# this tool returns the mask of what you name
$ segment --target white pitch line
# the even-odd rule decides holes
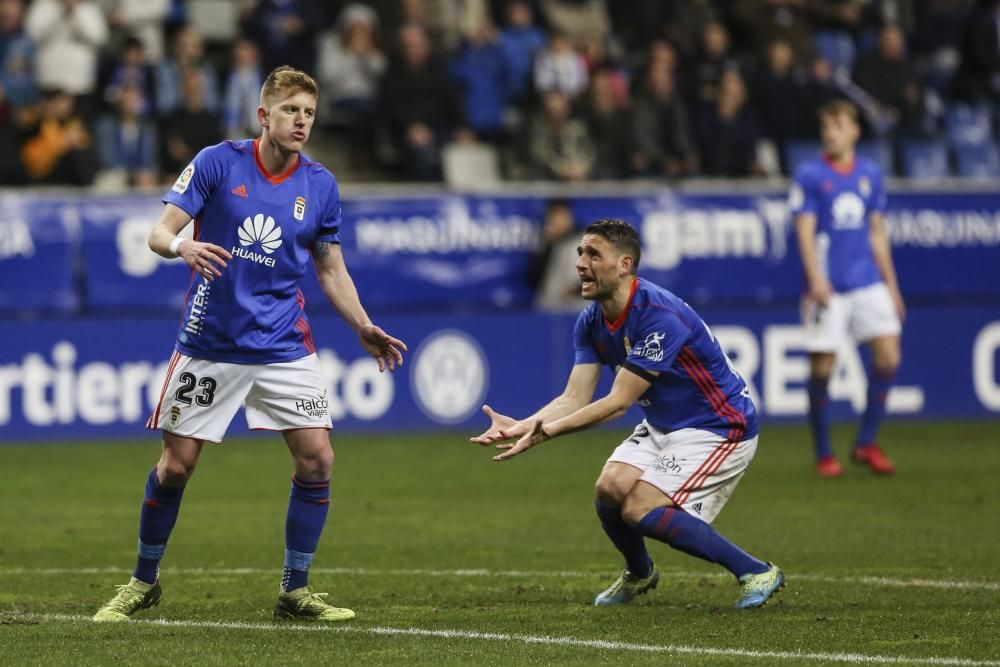
[[[484,632],[454,629],[402,628],[375,626],[338,625],[334,626],[275,623],[255,623],[152,619],[131,619],[129,623],[155,626],[289,632],[318,632],[364,634],[383,636],[407,636],[504,642],[632,652],[806,661],[819,661],[858,664],[895,664],[970,667],[1000,667],[1000,661],[983,661],[953,657],[919,657],[841,653],[785,651],[762,651],[747,649],[661,644],[644,644],[597,639]],[[43,620],[78,622],[91,622],[90,616],[49,614],[40,616]]]
[[[599,578],[612,575],[611,571],[583,571],[549,570],[537,571],[473,569],[400,569],[350,568],[311,568],[313,574],[359,576],[479,577],[543,578]],[[1000,582],[985,581],[888,577],[878,576],[838,576],[791,572],[787,574],[791,581],[860,585],[901,588],[926,588],[946,590],[969,590],[1000,591]],[[77,575],[130,573],[131,569],[120,567],[98,568],[0,568],[0,575]],[[168,574],[203,576],[271,575],[277,572],[277,568],[167,568],[163,571]],[[730,578],[727,573],[702,573],[678,571],[661,572],[661,576],[677,578]]]

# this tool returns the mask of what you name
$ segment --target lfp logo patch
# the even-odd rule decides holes
[[[300,221],[304,221],[304,213],[305,209],[306,201],[304,197],[299,196],[296,199],[294,204],[293,213],[295,219]]]
[[[179,176],[172,188],[172,190],[182,195],[187,189],[191,181],[195,171],[195,168],[192,162],[185,168]]]

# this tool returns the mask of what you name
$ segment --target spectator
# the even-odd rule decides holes
[[[378,18],[370,7],[357,3],[346,6],[339,17],[337,30],[324,33],[320,41],[320,57],[318,73],[318,81],[324,93],[320,102],[330,116],[337,114],[348,116],[348,125],[354,127],[366,124],[370,126],[370,118],[376,108],[379,82],[387,67],[387,60],[376,41]]]
[[[691,133],[686,106],[676,89],[673,71],[666,62],[660,61],[646,72],[644,86],[638,96],[635,109],[635,144],[637,152],[633,158],[633,169],[640,174],[675,178],[695,174],[698,170],[698,156],[690,138]]]
[[[961,42],[959,46],[961,61],[953,82],[953,93],[957,99],[976,102],[991,101],[995,103],[1000,102],[1000,0],[979,0],[978,6],[970,15],[962,32]]]
[[[732,3],[730,15],[742,34],[746,35],[755,54],[759,57],[765,56],[766,45],[782,39],[790,44],[795,54],[796,61],[805,62],[813,57],[813,42],[809,9],[803,0],[742,0]]]
[[[553,32],[565,35],[573,45],[578,46],[582,44],[587,37],[594,35],[605,37],[610,35],[611,25],[607,10],[607,0],[541,0],[541,5],[547,21]]]
[[[756,146],[759,135],[755,114],[749,105],[744,80],[736,70],[726,70],[721,77],[716,103],[697,116],[696,130],[704,174],[711,176],[742,177],[759,175],[763,173],[756,162]]]
[[[198,150],[202,147],[216,144],[222,140],[222,130],[217,115],[205,106],[205,82],[201,69],[186,69],[181,72],[181,106],[175,109],[163,119],[161,127],[161,161],[166,179],[172,181],[184,166],[190,163]]]
[[[716,100],[719,85],[724,71],[731,69],[746,70],[744,63],[732,52],[728,30],[721,22],[710,22],[705,27],[702,35],[701,50],[691,69],[690,78],[690,95],[692,103],[696,108],[701,105],[710,104]]]
[[[322,3],[318,0],[258,0],[242,24],[247,36],[259,46],[263,54],[264,68],[267,72],[280,65],[288,65],[306,72],[316,72],[316,53],[317,33],[323,24]]]
[[[6,98],[4,88],[0,85],[0,185],[18,185],[24,181],[24,166],[20,159],[21,153],[21,128],[14,110],[9,100]]]
[[[815,123],[812,116],[807,122],[800,118],[800,93],[803,83],[802,78],[795,68],[794,53],[789,42],[782,40],[778,40],[769,44],[766,66],[757,78],[753,99],[755,108],[761,120],[762,135],[775,143],[781,155],[785,145],[797,126],[809,122]]]
[[[143,43],[137,37],[129,36],[124,39],[120,59],[109,66],[103,87],[102,102],[110,109],[117,109],[122,89],[126,86],[136,86],[140,95],[144,113],[152,113],[155,108],[155,75],[153,67],[147,62]]]
[[[590,136],[595,146],[595,161],[591,176],[597,179],[622,179],[630,174],[630,162],[635,152],[633,144],[633,119],[615,89],[618,73],[609,68],[603,68],[596,71],[592,77],[586,110],[584,116]]]
[[[832,66],[824,57],[815,57],[812,62],[808,78],[801,85],[797,96],[798,124],[793,130],[796,137],[817,140],[817,121],[819,110],[832,100],[842,96],[834,82]]]
[[[76,112],[74,97],[65,91],[50,90],[43,93],[40,111],[40,116],[35,126],[29,129],[21,154],[30,182],[38,184],[89,185],[97,170],[98,163],[93,151],[91,138],[82,119]]]
[[[224,93],[223,116],[224,134],[228,139],[237,140],[258,134],[260,129],[257,111],[263,79],[259,55],[256,45],[250,40],[241,38],[234,41],[232,47],[232,66],[225,83]]]
[[[476,28],[451,59],[449,70],[452,78],[461,89],[464,112],[469,126],[479,137],[494,140],[502,138],[504,131],[504,113],[510,88],[508,64],[496,29],[489,18],[485,18],[482,24]]]
[[[409,25],[399,31],[400,56],[390,63],[380,89],[380,116],[388,130],[394,151],[402,158],[409,175],[420,180],[437,180],[441,177],[440,148],[454,137],[464,124],[455,90],[436,62],[431,59],[430,47],[425,31],[418,25]]]
[[[545,46],[545,33],[536,25],[531,5],[525,0],[510,0],[506,6],[506,22],[501,35],[501,43],[507,63],[509,90],[509,99],[518,103],[526,101],[529,91],[536,53]]]
[[[588,81],[586,65],[582,55],[575,51],[569,39],[564,34],[554,33],[550,38],[547,47],[538,53],[535,63],[534,74],[535,88],[538,93],[559,92],[571,98],[575,97],[586,89]]]
[[[221,106],[218,79],[214,68],[205,60],[203,39],[201,33],[191,25],[181,25],[175,31],[172,41],[172,54],[170,58],[159,63],[155,68],[157,113],[161,116],[165,116],[179,107],[183,101],[184,71],[192,69],[199,70],[202,82],[202,99],[204,108],[210,111],[218,111]]]
[[[675,46],[682,61],[686,63],[692,63],[696,61],[701,53],[703,37],[707,26],[720,21],[722,17],[717,9],[713,0],[688,0],[684,2],[664,3],[668,15],[665,26],[661,22],[662,30],[662,37]]]
[[[587,305],[581,296],[581,285],[578,272],[575,267],[580,234],[576,227],[574,215],[568,201],[557,198],[546,203],[539,245],[532,257],[529,267],[528,280],[535,292],[534,306],[538,309],[553,312],[579,312]]]
[[[877,52],[857,60],[853,75],[854,82],[881,104],[897,121],[899,131],[909,136],[925,134],[923,92],[918,82],[913,66],[907,62],[901,29],[893,25],[886,25],[880,32]]]
[[[96,4],[90,0],[35,0],[29,8],[25,22],[26,30],[37,46],[37,84],[42,88],[61,90],[79,98],[92,98],[96,92],[98,52],[108,39],[108,30],[103,14]],[[89,106],[93,100],[81,99],[85,107]]]
[[[144,101],[144,93],[138,85],[129,81],[121,87],[117,100],[117,110],[112,114],[106,114],[99,119],[96,130],[97,144],[101,165],[104,170],[120,175],[120,180],[132,186],[151,187],[157,183],[156,170],[157,135],[154,122],[150,119],[149,110]]]
[[[487,0],[382,0],[372,0],[376,7],[376,11],[386,25],[390,34],[397,34],[400,29],[408,25],[418,25],[425,31],[436,57],[444,58],[456,49],[464,36],[468,34],[485,19],[491,15]]]
[[[612,32],[628,52],[637,53],[646,51],[652,42],[663,37],[663,27],[669,23],[673,3],[663,2],[659,0],[615,0],[607,5]],[[686,8],[699,3],[694,0],[689,0],[684,3]]]
[[[37,100],[37,87],[34,72],[35,51],[32,41],[24,32],[23,19],[23,0],[0,0],[0,93],[5,101],[5,112],[8,116],[7,120],[14,125],[20,124],[20,114]]]
[[[135,36],[141,43],[145,54],[151,62],[158,62],[164,57],[163,32],[163,25],[170,9],[170,0],[103,0],[107,21],[113,36]]]
[[[541,95],[541,106],[528,123],[525,132],[523,151],[529,175],[537,178],[567,181],[585,180],[590,177],[595,157],[595,150],[584,121],[571,116],[569,99],[563,92],[550,91]]]

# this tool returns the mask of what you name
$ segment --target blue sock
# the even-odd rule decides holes
[[[647,551],[642,533],[627,524],[621,516],[621,507],[605,505],[596,500],[595,507],[604,531],[615,546],[623,554],[628,571],[640,577],[649,576],[653,565],[652,561]]]
[[[308,585],[308,571],[328,514],[330,493],[330,481],[301,481],[293,476],[286,522],[286,546],[284,560],[284,568],[281,586],[284,591],[294,590]]]
[[[878,429],[886,414],[886,399],[894,379],[894,372],[880,372],[874,368],[869,371],[867,394],[867,405],[861,421],[855,447],[869,446],[876,443]]]
[[[710,562],[720,564],[738,578],[746,574],[757,574],[767,571],[769,566],[765,563],[751,556],[718,534],[708,523],[681,510],[671,506],[657,508],[649,512],[640,522],[638,527],[644,535],[664,542],[675,549]]]
[[[177,519],[184,488],[165,487],[160,484],[154,467],[148,476],[140,518],[138,553],[137,563],[133,577],[148,584],[155,583],[158,577],[159,563],[165,551],[168,540]]]
[[[808,385],[809,408],[808,415],[814,442],[816,460],[833,456],[829,431],[829,413],[828,378],[810,378]]]

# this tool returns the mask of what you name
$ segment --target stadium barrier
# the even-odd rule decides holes
[[[307,291],[319,353],[330,388],[326,397],[302,397],[303,402],[325,401],[339,429],[428,430],[450,425],[470,433],[486,424],[476,411],[483,401],[520,416],[560,392],[572,360],[572,316],[524,312],[531,296],[522,276],[537,239],[547,193],[471,195],[395,192],[360,195],[345,201],[342,234],[347,261],[368,308],[387,329],[408,342],[412,350],[401,373],[380,375],[342,324],[330,316],[314,282]],[[161,207],[155,196],[96,197],[74,193],[0,193],[0,442],[30,439],[136,437],[159,395],[189,277],[181,262],[163,260],[146,249],[145,238]],[[623,217],[637,225],[644,235],[643,275],[679,293],[700,310],[749,382],[765,420],[801,419],[806,409],[806,361],[795,307],[801,279],[783,193],[772,187],[745,190],[577,192],[570,202],[581,224],[599,217]],[[930,418],[984,418],[1000,414],[1000,280],[1000,194],[975,191],[891,191],[888,221],[898,270],[910,310],[903,337],[903,366],[888,405],[892,413]],[[831,386],[837,419],[858,412],[864,405],[864,359],[846,350]],[[230,433],[244,432],[238,416]]]
[[[489,315],[384,316],[378,322],[411,346],[404,366],[395,373],[379,373],[375,362],[364,355],[352,333],[336,317],[313,317],[312,326],[322,367],[330,388],[325,396],[300,396],[304,409],[329,409],[338,430],[420,431],[455,426],[470,434],[488,423],[477,411],[484,401],[512,415],[525,416],[561,391],[573,359],[572,332],[574,316],[508,312]],[[159,399],[165,369],[177,328],[177,319],[48,319],[30,325],[0,323],[4,359],[0,365],[0,441],[61,438],[80,439],[142,435],[144,422]],[[888,403],[890,413],[927,418],[981,418],[1000,415],[1000,314],[995,307],[922,307],[911,310],[903,337],[903,364]],[[738,370],[750,383],[756,404],[766,421],[801,419],[806,411],[807,360],[795,310],[706,311],[704,314]],[[836,417],[843,418],[863,409],[865,398],[864,359],[852,348],[845,349],[830,386]],[[229,434],[245,433],[245,422],[237,416]]]

